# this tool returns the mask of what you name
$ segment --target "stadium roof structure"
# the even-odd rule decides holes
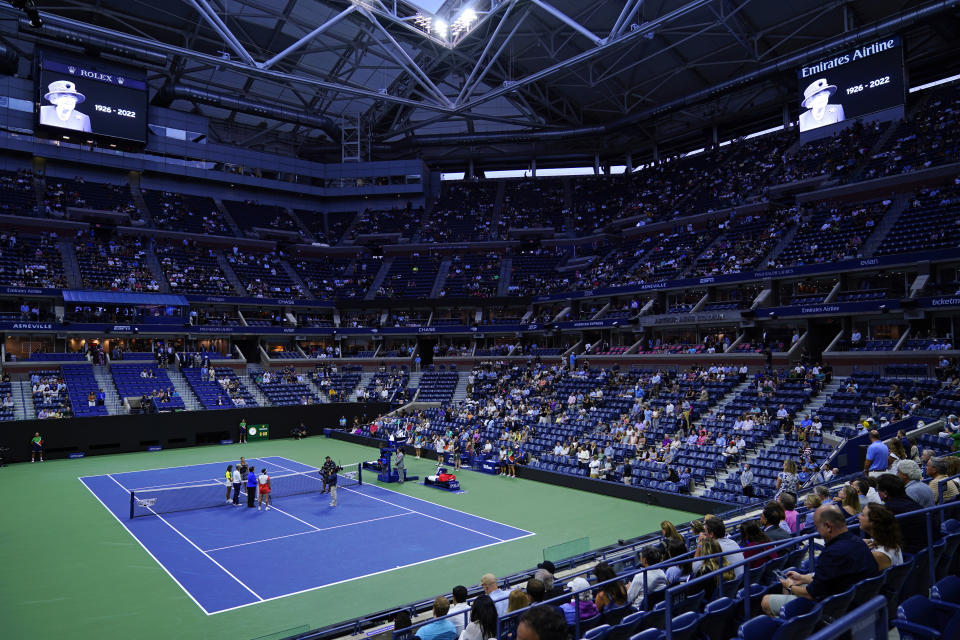
[[[622,164],[628,152],[636,165],[652,158],[655,146],[661,155],[702,147],[712,136],[735,137],[797,118],[795,71],[799,63],[838,48],[893,33],[905,36],[907,77],[913,85],[957,72],[956,33],[960,33],[960,0],[909,2],[889,0],[611,0],[208,0],[46,0],[37,6],[44,25],[35,29],[18,9],[4,5],[0,14],[21,16],[0,26],[2,43],[26,58],[37,43],[95,51],[147,68],[153,103],[208,116],[213,141],[325,161],[340,161],[344,134],[359,141],[362,157],[375,160],[420,157],[435,168],[461,168],[469,158],[488,168],[515,166],[536,157],[540,167],[599,162]]]

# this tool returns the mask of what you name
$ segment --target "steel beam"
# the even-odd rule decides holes
[[[452,103],[433,82],[429,77],[409,55],[384,26],[365,8],[360,8],[360,13],[366,17],[386,38],[400,56],[394,60],[416,79],[442,105],[452,107]]]
[[[344,10],[292,44],[263,63],[258,63],[257,66],[262,69],[268,69],[281,60],[311,41],[315,37],[322,33],[336,24],[356,11],[356,7],[352,5]]]
[[[456,100],[456,105],[460,106],[469,98],[475,88],[482,82],[486,75],[498,59],[503,51],[514,36],[516,32],[522,25],[529,14],[529,9],[522,14],[517,22],[479,74],[475,73],[482,63],[489,47],[493,42],[493,37],[488,41],[488,45],[479,59]]]
[[[628,33],[616,40],[607,42],[513,82],[509,86],[497,88],[466,104],[457,106],[460,111],[469,109],[500,96],[519,87],[541,80],[600,55],[650,33],[655,33],[658,28],[710,4],[713,0],[693,0],[685,5],[655,20],[646,23],[636,30]]]
[[[457,110],[450,105],[418,101],[382,93],[364,88],[355,87],[278,71],[271,69],[260,69],[256,66],[235,60],[228,60],[182,47],[154,40],[148,40],[121,32],[46,12],[41,12],[41,16],[45,22],[112,39],[116,41],[150,50],[181,56],[214,67],[228,67],[235,72],[255,74],[266,80],[283,84],[290,82],[324,89],[358,97],[391,102],[416,108],[445,113],[456,114]],[[0,5],[0,13],[12,13],[14,9]]]
[[[635,16],[641,7],[644,0],[628,0],[611,30],[608,36],[608,40],[616,39]]]
[[[532,0],[532,4],[536,5],[549,14],[562,22],[591,41],[596,47],[602,44],[606,41],[601,38],[562,12],[542,0]]]
[[[225,40],[227,45],[248,64],[255,66],[256,62],[226,25],[220,18],[206,0],[189,0],[191,5],[205,18],[213,29]]]

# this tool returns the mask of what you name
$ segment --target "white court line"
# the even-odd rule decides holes
[[[167,568],[129,528],[109,508],[82,478],[78,478],[81,482],[95,498],[105,509],[134,539],[141,547],[159,566],[184,592],[207,616],[213,614],[197,601],[191,593]],[[252,605],[257,603],[248,603]]]
[[[460,551],[429,558],[411,563],[386,569],[309,588],[264,599],[262,603],[306,593],[349,582],[360,580],[400,569],[404,569],[437,560],[444,559],[503,544],[505,542],[494,542],[488,544]],[[261,604],[261,602],[253,602],[217,611],[213,615]],[[506,542],[511,542],[536,535],[534,532]]]
[[[143,472],[176,469],[182,469],[212,465],[224,465],[238,462],[238,458],[224,461],[213,461],[204,463],[185,465],[177,465],[173,466],[144,469],[138,469],[120,472],[116,475],[124,475]],[[88,479],[100,477],[106,474],[99,474],[91,476],[83,476],[77,478],[79,479],[88,478]],[[251,458],[257,460],[262,460],[262,458]],[[282,458],[291,462],[292,460],[286,458]]]
[[[413,513],[451,525],[500,542],[505,542],[506,540],[474,529],[445,520],[444,519],[421,512],[411,510]],[[344,491],[349,491],[360,495],[398,508],[400,506],[388,501],[365,494],[349,488],[345,488]]]
[[[426,503],[433,506],[463,514],[475,518],[496,524],[497,525],[524,532],[526,534],[534,534],[532,532],[510,525],[454,508],[438,504],[425,499],[406,494],[384,487],[375,484],[365,483],[361,486],[367,487],[367,486],[392,493],[396,495]],[[305,464],[280,456],[274,456],[290,462],[295,462],[298,464]],[[318,470],[317,466],[312,469]],[[351,490],[349,487],[344,490]],[[396,504],[393,506],[401,506]]]
[[[150,509],[153,514],[192,546],[206,557],[213,563],[260,601],[264,600],[263,598],[208,554],[159,514]],[[106,475],[123,489],[123,485],[109,474]]]
[[[322,528],[316,528],[312,531],[307,531],[273,537],[265,539],[225,546],[217,548],[207,549],[206,552],[213,552],[272,541],[282,539],[317,533],[339,528],[343,528],[357,525],[414,514],[415,512],[410,511],[405,513],[398,514],[354,522]]]

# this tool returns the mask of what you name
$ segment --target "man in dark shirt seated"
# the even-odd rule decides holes
[[[907,495],[905,484],[898,476],[891,474],[883,474],[877,478],[877,491],[885,506],[895,515],[907,513],[921,509],[921,505]],[[903,538],[902,552],[916,554],[928,546],[926,518],[923,514],[898,519]],[[935,541],[940,537],[935,536]]]
[[[791,537],[790,531],[780,526],[781,522],[785,516],[784,508],[776,501],[771,501],[765,505],[760,518],[764,533],[768,536],[771,541],[781,541]]]
[[[815,573],[803,575],[790,570],[781,581],[784,591],[783,595],[770,594],[763,597],[762,608],[770,616],[777,617],[782,607],[792,599],[801,597],[820,601],[832,595],[844,592],[857,583],[879,575],[877,564],[864,541],[848,530],[844,513],[835,506],[822,506],[814,513],[814,523],[826,545],[818,559]]]

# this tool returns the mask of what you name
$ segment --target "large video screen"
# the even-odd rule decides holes
[[[141,143],[146,143],[148,90],[144,71],[113,64],[96,59],[62,52],[39,50],[37,56],[37,72],[38,108],[37,123],[39,127],[60,133],[71,131],[81,132],[108,139]]]
[[[890,108],[903,105],[905,100],[902,44],[899,37],[891,36],[803,66],[798,72],[800,113],[799,128],[802,132],[851,119],[855,119]]]

